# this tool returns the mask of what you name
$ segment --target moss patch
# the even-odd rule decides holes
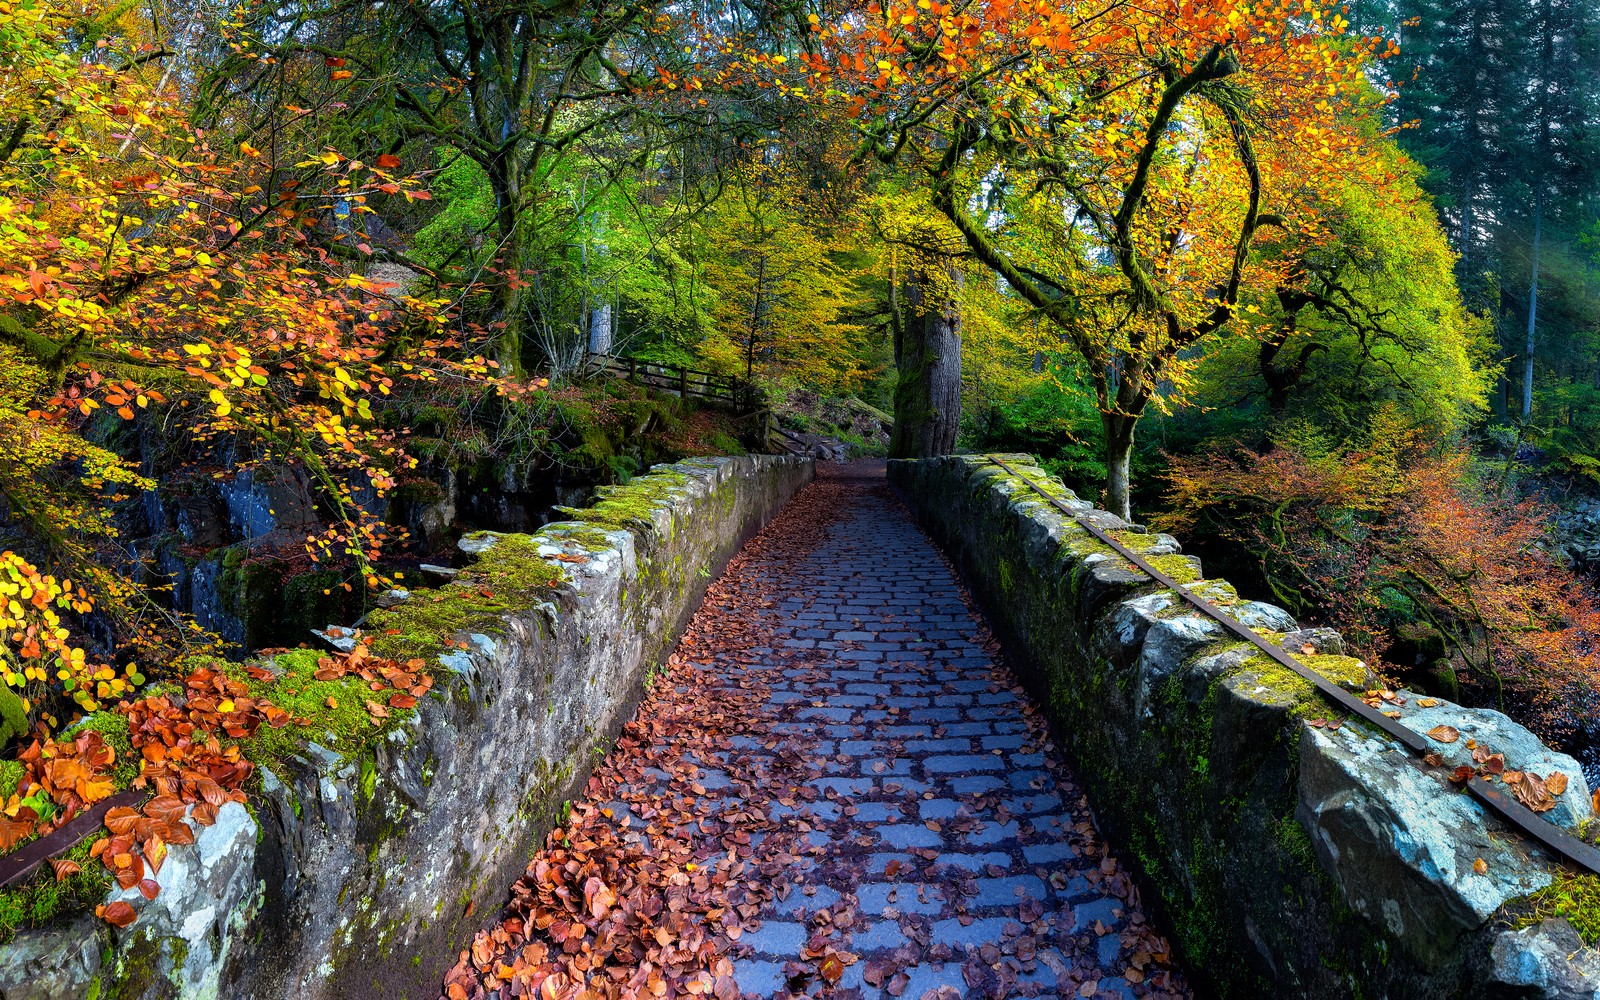
[[[0,760],[0,800],[8,799],[13,794],[17,793],[19,785],[26,771],[25,766],[15,760]]]
[[[238,741],[246,757],[258,764],[266,764],[300,752],[306,742],[316,742],[350,757],[377,736],[391,728],[405,713],[397,709],[381,726],[374,726],[364,702],[375,697],[362,679],[352,676],[326,681],[314,677],[321,654],[313,650],[295,650],[278,655],[274,662],[284,672],[274,682],[253,682],[237,667],[227,667],[235,676],[251,684],[253,691],[287,711],[294,720],[307,720],[304,725],[296,723],[277,730],[262,725],[250,739]]]
[[[668,492],[687,483],[689,478],[682,473],[665,470],[635,479],[624,486],[605,488],[597,492],[597,502],[589,508],[564,511],[576,519],[595,525],[625,529],[653,524],[653,513],[660,507]]]
[[[113,881],[103,864],[89,857],[93,837],[82,841],[63,856],[80,864],[80,871],[58,882],[50,865],[43,865],[23,884],[0,892],[0,943],[9,941],[17,930],[45,924],[64,913],[90,909],[104,899]]]
[[[1586,944],[1593,946],[1600,940],[1600,875],[1575,875],[1562,871],[1556,873],[1552,884],[1526,898],[1512,921],[1512,925],[1519,929],[1534,925],[1549,917],[1563,917],[1568,921]]]

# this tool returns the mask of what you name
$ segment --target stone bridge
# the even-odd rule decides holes
[[[141,911],[132,927],[115,931],[86,913],[48,919],[0,946],[0,1000],[78,997],[786,997],[1505,996],[1594,997],[1600,962],[1561,913],[1560,901],[1587,889],[1375,733],[1329,712],[1304,681],[1226,637],[1007,473],[977,457],[844,465],[770,457],[697,460],[659,469],[535,535],[468,538],[477,559],[436,595],[422,592],[366,623],[375,651],[432,665],[438,692],[375,732],[313,731],[269,761],[248,809],[230,803],[190,846],[172,848],[155,901],[113,888]],[[1242,600],[1166,537],[1113,521],[1129,544],[1339,682],[1363,690],[1375,680],[1328,630],[1301,629],[1279,608]],[[1524,768],[1566,772],[1573,779],[1553,818],[1576,829],[1591,819],[1581,771],[1500,714],[1399,695],[1388,703],[1419,732],[1446,722]],[[1069,505],[1089,509],[1019,456],[1007,459]],[[305,666],[288,654],[271,667],[284,684]]]

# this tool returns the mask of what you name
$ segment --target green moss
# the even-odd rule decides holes
[[[1528,897],[1517,909],[1517,913],[1511,923],[1517,928],[1529,927],[1551,917],[1563,917],[1568,921],[1586,944],[1593,946],[1600,940],[1600,875],[1574,875],[1560,870],[1550,885]]]
[[[50,865],[42,865],[23,884],[0,891],[0,943],[10,940],[17,930],[47,923],[65,913],[87,910],[103,900],[111,885],[111,878],[105,867],[89,855],[93,841],[91,837],[80,842],[63,856],[80,864],[80,871],[58,882]]]
[[[1293,815],[1278,818],[1273,825],[1274,838],[1285,854],[1304,867],[1320,870],[1320,866],[1312,843],[1302,824]]]
[[[1342,687],[1353,690],[1364,689],[1371,681],[1371,672],[1364,662],[1354,657],[1321,654],[1313,656],[1295,655],[1296,660]]]
[[[0,748],[4,747],[14,739],[24,736],[28,731],[29,725],[23,699],[7,685],[0,684]]]
[[[608,488],[597,491],[597,502],[589,508],[565,511],[574,518],[591,524],[617,528],[627,528],[652,525],[654,513],[671,490],[687,483],[688,477],[682,473],[666,470],[635,479],[624,486]]]
[[[1201,578],[1189,557],[1179,554],[1165,554],[1167,555],[1146,556],[1146,561],[1179,584],[1196,583]]]
[[[0,759],[0,801],[6,800],[19,791],[18,787],[23,777],[26,773],[26,768],[19,761],[8,759]]]
[[[592,552],[607,550],[616,547],[614,543],[605,531],[578,523],[557,528],[546,528],[544,533],[567,542],[573,543]]]
[[[374,796],[376,785],[376,772],[374,759],[370,756],[362,756],[359,782],[360,793],[362,802],[370,802]]]
[[[327,682],[314,677],[321,654],[313,650],[296,650],[277,655],[274,662],[283,672],[274,682],[250,682],[253,691],[287,711],[294,720],[306,720],[304,725],[297,722],[278,730],[263,726],[249,739],[240,742],[246,757],[264,766],[301,751],[306,742],[316,742],[349,756],[404,717],[404,712],[393,710],[391,717],[376,727],[364,703],[374,695],[359,677],[344,677]],[[229,669],[242,678],[244,673],[229,665]]]

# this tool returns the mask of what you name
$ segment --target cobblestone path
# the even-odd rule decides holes
[[[743,935],[735,972],[741,990],[776,995],[817,911],[854,903],[846,950],[859,958],[842,973],[839,988],[860,988],[863,996],[1054,996],[1130,996],[1172,991],[1174,978],[1154,961],[1165,943],[1147,929],[1130,882],[1099,842],[1080,792],[1059,762],[1030,700],[995,661],[992,642],[947,563],[876,477],[882,464],[841,472],[813,487],[835,495],[834,519],[815,548],[783,565],[751,568],[777,576],[770,626],[776,647],[800,652],[769,686],[770,736],[737,738],[734,744],[755,754],[798,739],[821,773],[806,785],[819,796],[794,806],[816,820],[807,840],[817,850],[794,867],[791,881],[763,908],[761,929]]]
[[[694,858],[689,875],[655,875],[673,908],[699,907],[712,934],[701,944],[703,989],[720,997],[960,998],[1189,996],[1163,939],[1147,924],[1135,887],[1098,837],[1081,791],[1062,765],[1031,702],[996,658],[995,646],[946,562],[888,491],[880,463],[828,468],[736,559],[680,642],[671,675],[645,702],[576,811],[590,842],[611,837],[639,858]],[[512,895],[556,908],[566,896],[550,889],[550,871],[567,856],[545,851]],[[480,969],[504,962],[524,940],[521,921],[481,956]],[[654,872],[660,863],[609,860],[603,869]],[[671,969],[671,948],[650,967]]]

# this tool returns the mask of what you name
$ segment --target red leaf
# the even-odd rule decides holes
[[[130,926],[137,918],[137,913],[130,904],[124,901],[117,901],[97,909],[97,914],[108,923],[120,929]]]

